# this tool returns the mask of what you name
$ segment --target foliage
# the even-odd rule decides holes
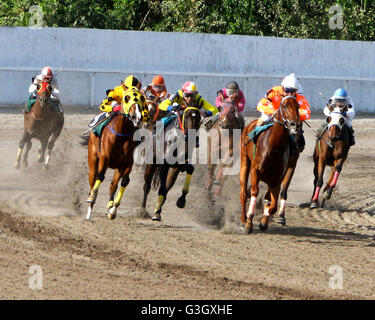
[[[218,1],[210,0],[41,0],[3,0],[0,4],[0,26],[27,26],[31,15],[28,11],[31,5],[39,5],[42,9],[44,26],[53,27],[66,27],[156,31],[175,32],[189,32],[270,36],[300,38],[309,38],[375,41],[375,2],[371,0],[269,0],[222,0]],[[342,27],[334,29],[330,25],[330,21],[334,20],[338,13],[332,10],[332,5],[339,5],[342,10]]]

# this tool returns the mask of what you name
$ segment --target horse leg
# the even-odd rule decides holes
[[[21,162],[22,152],[25,145],[27,139],[28,140],[29,139],[28,135],[26,131],[24,131],[23,135],[20,141],[19,142],[19,147],[18,152],[16,158],[16,162],[15,160],[14,167],[15,169],[19,169],[21,166]],[[27,167],[27,162],[26,165]]]
[[[47,146],[48,141],[47,139],[43,139],[41,142],[41,146],[42,147],[38,148],[38,157],[37,161],[40,163],[44,162],[45,154],[45,153]]]
[[[319,198],[320,190],[323,184],[323,178],[325,166],[326,165],[324,161],[320,159],[315,162],[314,167],[314,177],[315,175],[314,184],[314,192],[311,200],[310,209],[314,209],[319,207]]]
[[[108,212],[107,217],[112,220],[116,218],[117,213],[117,209],[119,206],[125,190],[130,181],[129,175],[131,170],[131,167],[126,167],[128,168],[114,170],[116,171],[115,172],[110,188],[110,200],[107,207],[108,207]],[[116,197],[117,198],[114,198],[115,192],[116,192],[119,180],[122,177],[120,190],[119,191]]]
[[[324,206],[325,201],[331,198],[332,192],[336,185],[340,174],[342,169],[343,161],[342,159],[338,159],[334,161],[334,166],[332,166],[329,178],[327,184],[324,189],[323,192],[323,197],[321,203],[321,208],[325,207]]]
[[[276,185],[278,186],[269,187],[269,190],[271,198],[271,202],[269,206],[265,207],[263,217],[260,222],[259,225],[260,230],[265,231],[268,227],[268,225],[270,221],[270,215],[273,215],[277,210],[277,206],[278,198],[280,190],[280,185]]]
[[[297,161],[299,157],[299,153],[297,152],[290,160],[289,167],[288,165],[287,171],[281,184],[280,199],[280,206],[278,214],[278,218],[277,222],[283,225],[283,227],[286,223],[285,215],[285,211],[287,196],[287,192],[296,168]]]
[[[151,189],[152,180],[157,166],[154,164],[147,164],[144,176],[144,184],[143,189],[144,193],[141,209],[146,210],[147,198],[149,193]]]
[[[108,161],[109,160],[101,158],[103,159],[96,159],[93,161],[89,161],[89,168],[90,172],[89,174],[90,186],[91,188],[89,196],[86,202],[90,204],[94,204],[95,203],[99,188],[105,177],[105,173],[107,169],[108,165]],[[96,168],[91,168],[91,166]],[[93,182],[95,183],[93,184],[91,183]]]
[[[161,165],[160,172],[160,186],[158,192],[158,198],[157,203],[155,209],[154,218],[153,216],[152,220],[157,221],[161,221],[161,217],[162,207],[165,202],[167,194],[166,182],[168,174],[169,169],[169,165],[165,163]]]
[[[47,155],[46,155],[44,163],[43,168],[46,169],[49,167],[49,162],[52,151],[53,148],[57,139],[60,135],[62,127],[61,126],[61,130],[59,127],[59,130],[53,132],[52,136],[49,142],[48,141],[47,150]]]
[[[259,193],[259,184],[260,178],[256,169],[254,167],[251,171],[250,179],[251,181],[250,195],[251,194],[250,202],[247,214],[247,217],[245,227],[245,232],[247,233],[251,233],[253,228],[253,218],[255,214],[255,212],[256,200]]]
[[[240,193],[241,211],[241,223],[245,225],[246,221],[246,204],[248,197],[248,191],[247,187],[250,169],[250,162],[247,156],[248,155],[242,155],[242,158],[240,172],[240,181],[241,189]],[[248,232],[252,232],[252,228],[247,230]]]
[[[32,146],[31,138],[28,134],[27,137],[27,138],[25,142],[26,146],[26,148],[23,158],[23,162],[22,160],[23,167],[28,167],[28,155],[30,150]]]
[[[176,205],[180,208],[184,208],[186,203],[186,195],[188,194],[191,180],[192,175],[194,171],[194,166],[190,164],[185,165],[187,166],[183,165],[186,169],[186,176],[184,184],[182,189],[182,193],[180,197],[178,199]],[[176,178],[177,176],[179,171],[177,171]],[[183,170],[184,172],[184,169],[180,170],[182,171]]]
[[[87,220],[90,219],[91,213],[96,200],[97,192],[93,192],[97,175],[98,169],[99,158],[98,158],[94,149],[89,146],[88,151],[88,160],[89,174],[89,178],[90,190],[88,199],[85,201],[90,204],[89,205],[86,217]]]

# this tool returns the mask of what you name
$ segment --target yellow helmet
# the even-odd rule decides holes
[[[127,88],[135,87],[139,84],[139,80],[135,77],[133,76],[135,75],[131,75],[129,76],[125,79],[124,84]]]

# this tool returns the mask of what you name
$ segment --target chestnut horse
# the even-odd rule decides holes
[[[301,128],[301,121],[299,115],[299,105],[295,97],[291,96],[286,96],[282,100],[279,108],[273,116],[273,122],[269,128],[260,134],[255,143],[247,136],[254,126],[255,120],[245,128],[242,134],[241,161],[240,177],[241,189],[240,197],[242,209],[241,214],[241,220],[245,225],[244,232],[251,233],[253,229],[253,219],[255,212],[256,199],[259,193],[259,182],[262,181],[266,183],[270,202],[265,204],[264,215],[260,222],[259,227],[263,231],[267,229],[271,216],[277,211],[277,205],[280,189],[290,163],[291,155],[291,151],[290,144],[291,134],[297,134],[298,128]],[[247,186],[249,175],[251,182],[250,192],[251,196],[249,208],[246,216],[246,203],[249,196]]]
[[[176,205],[180,208],[184,208],[186,203],[186,196],[189,191],[190,181],[195,167],[189,163],[192,157],[192,153],[195,147],[196,139],[189,139],[188,134],[190,130],[199,130],[201,117],[199,109],[194,107],[187,107],[179,110],[175,114],[175,118],[164,127],[164,135],[160,137],[162,150],[163,159],[159,165],[157,162],[156,150],[158,143],[157,139],[158,133],[153,138],[153,163],[147,164],[144,176],[144,195],[141,207],[142,212],[146,210],[147,198],[150,191],[152,182],[154,175],[159,174],[159,180],[157,180],[160,184],[158,192],[158,198],[154,216],[152,220],[157,221],[161,221],[161,212],[169,191],[173,186],[180,172],[186,172],[187,173],[181,195],[178,199]]]
[[[235,106],[227,99],[224,103],[220,112],[218,121],[214,123],[212,128],[217,130],[218,134],[209,136],[208,141],[208,167],[209,171],[207,180],[206,189],[210,192],[214,183],[219,185],[215,193],[216,196],[220,195],[226,177],[223,173],[223,169],[225,165],[221,162],[219,166],[218,174],[214,178],[214,173],[217,166],[216,164],[212,163],[212,155],[213,149],[218,148],[218,152],[220,153],[220,159],[225,159],[228,157],[233,157],[233,130],[241,130],[241,121],[239,117],[237,107]],[[230,141],[224,141],[222,131],[225,130],[230,134],[227,135]]]
[[[38,151],[38,162],[43,164],[44,169],[48,168],[51,153],[56,141],[60,135],[64,124],[64,114],[56,110],[54,105],[56,101],[51,99],[52,87],[48,82],[44,81],[37,85],[37,98],[30,111],[24,114],[24,131],[23,136],[19,143],[19,147],[18,152],[14,166],[18,170],[21,166],[21,158],[23,149],[26,143],[26,148],[22,163],[23,167],[28,167],[28,154],[31,148],[32,144],[31,140],[34,138],[40,141],[41,145]],[[44,156],[47,149],[47,157]]]
[[[328,123],[328,128],[323,134],[321,138],[316,141],[313,157],[314,163],[314,189],[311,201],[310,208],[313,209],[319,207],[319,198],[320,190],[323,184],[323,176],[326,165],[331,166],[331,172],[326,186],[323,191],[323,199],[321,200],[320,207],[323,208],[326,199],[330,199],[332,192],[335,187],[344,163],[348,155],[350,147],[350,136],[349,129],[345,123],[345,119],[343,115],[340,111],[334,111],[326,120]]]
[[[107,207],[108,209],[107,217],[110,219],[115,219],[124,191],[130,180],[129,176],[134,162],[133,157],[133,152],[137,142],[133,140],[134,132],[141,126],[142,116],[142,109],[139,103],[139,99],[145,99],[142,95],[129,92],[124,95],[122,106],[122,110],[112,118],[104,128],[99,138],[91,131],[88,140],[88,155],[89,177],[90,190],[88,199],[85,201],[89,204],[86,219],[89,219],[98,194],[99,188],[105,177],[106,170],[109,168],[115,169],[109,191],[110,195]],[[121,187],[115,199],[114,198],[118,185],[121,178]],[[128,112],[124,106],[124,102],[128,107]]]

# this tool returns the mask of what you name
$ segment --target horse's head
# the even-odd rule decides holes
[[[36,88],[39,102],[43,108],[44,103],[51,97],[52,91],[52,86],[49,82],[45,81],[43,81],[39,83]]]
[[[328,124],[328,133],[329,139],[333,142],[340,139],[341,137],[342,129],[345,123],[345,119],[342,113],[340,112],[335,112],[334,110],[326,120]]]
[[[129,90],[125,92],[122,102],[122,109],[123,113],[128,114],[135,127],[140,127],[142,124],[143,117],[148,115],[145,110],[145,106],[146,100],[143,94],[142,94],[137,90]]]
[[[185,135],[187,134],[189,129],[192,129],[199,130],[200,126],[200,122],[201,118],[200,111],[198,108],[194,107],[185,107],[187,108],[183,109],[182,120],[183,130]]]
[[[279,123],[283,124],[286,129],[288,129],[291,134],[297,134],[302,127],[302,121],[300,120],[299,109],[299,104],[294,96],[285,96],[280,103],[280,107],[277,112],[276,117]]]
[[[219,120],[219,124],[222,129],[230,129],[228,130],[235,129],[239,129],[241,128],[241,124],[240,119],[238,114],[238,110],[236,106],[230,103],[224,103],[220,112]]]

